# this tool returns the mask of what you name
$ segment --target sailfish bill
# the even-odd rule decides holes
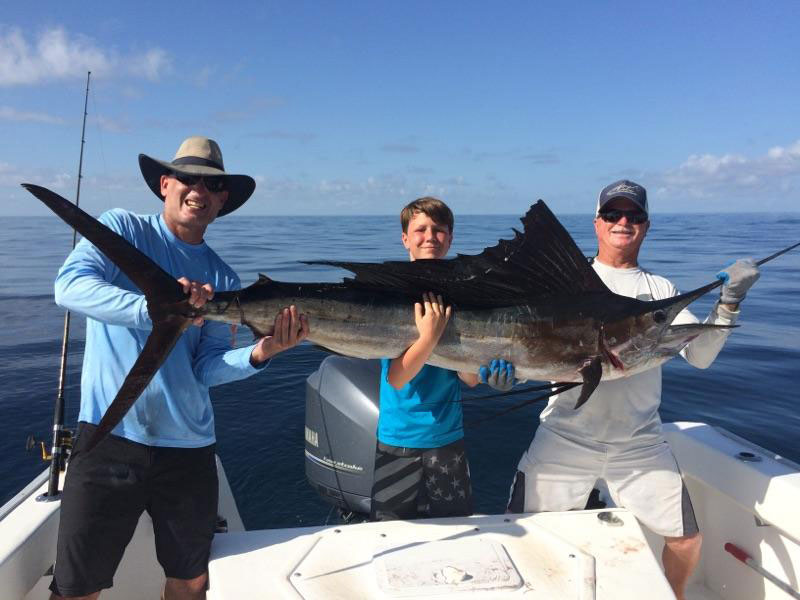
[[[719,280],[673,298],[647,302],[614,294],[603,283],[567,232],[541,199],[532,206],[521,220],[524,228],[477,255],[459,255],[455,258],[377,263],[318,261],[313,262],[348,269],[354,276],[337,283],[295,283],[274,281],[262,274],[256,282],[242,290],[219,292],[201,308],[193,308],[178,281],[120,236],[59,195],[38,185],[22,185],[111,259],[145,295],[153,329],[142,352],[99,424],[92,447],[118,424],[157,371],[176,342],[196,317],[249,327],[257,335],[270,335],[276,313],[293,304],[310,319],[309,342],[341,354],[366,359],[398,356],[418,338],[413,307],[425,291],[441,295],[456,309],[427,363],[454,371],[477,372],[479,367],[499,357],[513,363],[520,379],[560,382],[554,388],[574,382],[582,386],[578,406],[589,399],[599,381],[629,376],[662,364],[703,331],[730,327],[718,325],[671,325],[678,313],[699,297],[722,284]],[[796,247],[798,243],[762,260],[760,264]]]

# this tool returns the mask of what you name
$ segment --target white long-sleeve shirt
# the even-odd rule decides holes
[[[585,404],[578,409],[574,409],[581,387],[576,388],[552,397],[540,416],[541,424],[565,437],[584,444],[623,444],[635,447],[657,443],[662,438],[661,421],[658,412],[661,399],[662,379],[661,366],[628,377],[601,382]],[[593,267],[605,284],[616,294],[641,300],[660,300],[678,295],[680,291],[668,280],[638,267],[625,269],[614,268],[594,260]],[[730,333],[730,328],[704,331],[681,351],[681,355],[695,367],[706,368],[714,361]],[[716,303],[704,323],[733,325],[739,313],[730,311]],[[672,324],[699,323],[698,319],[687,309],[683,309]]]

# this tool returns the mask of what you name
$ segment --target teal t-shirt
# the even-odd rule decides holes
[[[391,359],[381,359],[380,406],[377,435],[379,442],[393,446],[419,448],[438,448],[463,438],[463,420],[460,383],[456,372],[425,364],[415,377],[399,390],[394,389],[387,380]]]

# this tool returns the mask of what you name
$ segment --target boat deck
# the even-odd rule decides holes
[[[498,600],[521,597],[548,599],[649,600],[674,599],[673,595],[636,519],[628,511],[617,509],[609,511],[578,511],[530,515],[503,515],[335,526],[228,533],[215,539],[210,565],[210,600],[246,597],[251,599],[358,600],[392,598],[490,598]]]
[[[512,599],[518,597],[572,599],[673,599],[659,563],[663,539],[642,528],[630,513],[622,509],[368,523],[354,525],[245,531],[220,463],[220,512],[228,519],[229,533],[216,535],[211,549],[209,600],[252,598],[307,600],[423,598]],[[786,586],[796,591],[800,577],[800,527],[796,508],[800,500],[800,467],[731,434],[701,424],[683,423],[664,426],[682,469],[704,537],[703,556],[687,591],[688,600],[781,600],[788,597]],[[0,585],[2,600],[46,600],[53,561],[60,502],[40,503],[34,499],[46,489],[46,471],[0,510]],[[158,597],[165,578],[155,559],[152,525],[144,514],[110,589],[101,596],[110,600],[132,600]],[[741,563],[723,549],[730,541],[753,556],[753,567]]]

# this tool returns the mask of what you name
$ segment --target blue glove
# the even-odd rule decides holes
[[[491,387],[500,391],[508,391],[514,386],[514,374],[515,370],[512,363],[501,359],[495,359],[487,366],[481,366],[479,369],[479,377],[481,382],[487,384]]]
[[[749,289],[758,279],[760,275],[758,266],[753,259],[748,258],[738,260],[723,270],[716,274],[716,278],[722,280],[723,284],[720,298],[720,302],[726,304],[739,304],[745,297],[746,293]]]

